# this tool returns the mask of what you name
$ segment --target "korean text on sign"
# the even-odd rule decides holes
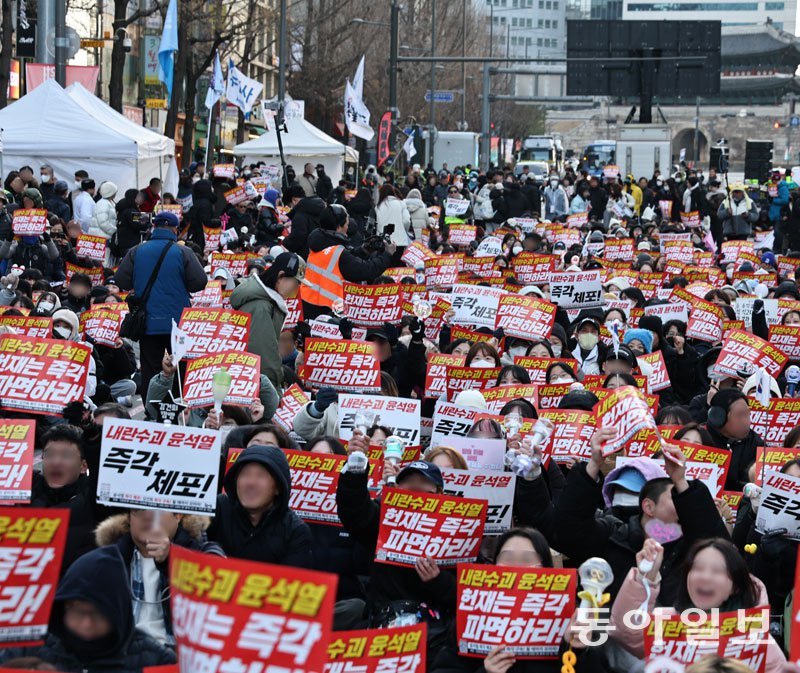
[[[97,498],[99,503],[133,508],[156,509],[203,515],[213,514],[215,510],[220,453],[219,432],[198,428],[167,426],[149,422],[121,419],[107,419],[103,427]]]
[[[327,659],[327,646],[330,639],[337,580],[336,575],[220,557],[195,552],[175,546],[170,553],[170,586],[173,629],[177,644],[179,668],[184,671],[256,670],[266,673],[285,671],[300,673],[322,671]]]
[[[512,525],[512,513],[516,480],[516,474],[509,472],[493,472],[485,470],[471,470],[449,469],[441,468],[444,485],[444,494],[470,498],[479,498],[487,500],[487,515],[484,533],[488,535],[498,535],[509,529]]]
[[[576,569],[547,568],[524,569],[467,564],[458,567],[457,629],[459,651],[463,656],[484,657],[493,649],[502,645],[519,659],[557,658],[560,644],[575,608]]]
[[[36,338],[8,334],[0,336],[0,399],[4,408],[43,414],[60,414],[66,404],[83,399],[85,392],[91,354],[91,346],[70,341]]]
[[[344,392],[380,392],[380,365],[374,353],[374,344],[354,341],[310,338],[305,341],[305,360],[298,373],[308,386],[315,388],[329,386]]]
[[[224,404],[249,407],[252,402],[259,397],[260,381],[260,356],[248,352],[229,351],[192,359],[187,365],[183,387],[183,400],[190,407],[201,407],[213,405],[213,378],[216,372],[223,367],[231,375],[231,386],[224,400]]]
[[[345,312],[346,317],[356,325],[364,327],[381,327],[385,322],[398,323],[402,315],[401,294],[401,286],[397,284],[373,285],[363,285],[345,282],[343,287]]]
[[[35,420],[0,419],[0,501],[9,504],[30,502],[31,496],[35,426]]]
[[[774,531],[782,530],[785,537],[796,540],[800,539],[800,479],[771,468],[766,468],[764,474],[761,501],[756,518],[756,530],[764,534]]]
[[[566,272],[560,273],[551,273],[549,279],[551,300],[561,308],[585,308],[602,306],[602,288],[599,269],[585,272],[575,273]]]
[[[376,551],[376,561],[396,565],[413,566],[418,559],[425,557],[433,558],[441,567],[475,561],[479,550],[487,513],[487,501],[390,489],[382,495],[380,526]]]
[[[352,631],[336,631],[328,647],[328,662],[322,673],[424,673],[426,658],[426,642],[427,625],[424,622],[410,626]]]
[[[230,350],[245,351],[248,343],[250,326],[252,318],[249,314],[233,310],[212,308],[207,309],[194,307],[184,309],[178,326],[193,339],[194,343],[186,358],[194,358],[219,353]]]
[[[643,394],[635,386],[624,386],[618,388],[595,406],[598,428],[610,427],[616,430],[616,436],[603,444],[603,455],[608,455],[618,450],[639,431],[648,428],[655,430],[656,426],[654,418]]]
[[[0,617],[0,643],[22,645],[34,644],[43,640],[49,629],[49,619],[61,567],[70,513],[69,509],[50,509],[1,507],[0,512]]]
[[[406,398],[368,395],[355,395],[345,394],[338,397],[338,413],[339,439],[350,440],[355,426],[356,413],[359,411],[365,414],[370,427],[377,425],[389,428],[393,434],[403,439],[407,445],[415,445],[420,443],[421,401]]]

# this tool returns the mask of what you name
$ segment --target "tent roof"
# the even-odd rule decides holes
[[[162,135],[145,128],[135,123],[112,108],[99,98],[89,91],[79,82],[75,82],[66,89],[68,96],[89,114],[97,120],[135,141],[138,146],[138,154],[140,158],[146,158],[160,156],[175,156],[175,145],[174,141]]]
[[[302,118],[294,118],[286,121],[287,133],[282,133],[283,150],[285,155],[300,156],[312,156],[339,155],[344,156],[345,152],[344,145],[326,134]],[[276,131],[272,130],[265,133],[258,138],[235,146],[233,155],[254,157],[265,156],[279,156]]]
[[[137,156],[136,142],[124,133],[114,129],[91,116],[67,94],[55,80],[45,80],[40,86],[0,111],[0,126],[3,130],[3,153],[9,155],[39,156],[57,158],[76,158],[131,159]]]

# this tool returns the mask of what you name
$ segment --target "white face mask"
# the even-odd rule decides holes
[[[513,357],[520,357],[524,356],[527,350],[526,346],[516,346],[509,349],[509,354]]]
[[[639,503],[639,497],[638,495],[617,490],[612,499],[612,506],[623,507],[638,507]]]
[[[521,253],[523,249],[521,245],[517,244],[518,245],[513,246],[512,250],[513,254],[517,255]]]
[[[76,190],[76,191],[81,189],[81,182],[79,181],[75,181],[73,184],[73,189]]]
[[[559,185],[558,180],[552,180],[551,179],[550,184],[552,188],[555,188]]]
[[[550,384],[569,384],[573,383],[573,379],[568,376],[562,376],[564,377],[559,377],[552,380]]]
[[[597,334],[591,333],[583,333],[578,335],[577,339],[579,344],[583,350],[591,350],[597,345],[599,338]]]
[[[47,301],[40,301],[37,308],[41,311],[46,312],[51,312],[54,308],[54,303]]]
[[[53,328],[53,332],[56,337],[64,340],[68,340],[71,338],[72,332],[70,328],[59,325]]]
[[[48,174],[40,174],[40,182],[44,183],[48,183],[52,177]]]
[[[470,366],[474,368],[491,368],[495,367],[494,361],[480,360],[473,360]]]
[[[562,346],[559,342],[559,344],[551,344],[551,346],[553,353],[556,358],[560,357],[562,353]]]

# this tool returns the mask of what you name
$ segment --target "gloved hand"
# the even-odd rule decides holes
[[[75,401],[66,405],[62,411],[62,415],[69,424],[77,427],[81,427],[83,423],[87,410],[85,407],[83,402],[79,401]]]
[[[10,227],[6,235],[5,240],[9,241],[13,241],[14,240],[14,236],[13,229],[11,228]]]
[[[425,327],[424,322],[420,319],[415,316],[409,326],[412,338],[412,341],[419,342],[423,340],[425,333]]]
[[[304,343],[306,338],[310,338],[311,334],[311,329],[307,322],[303,321],[299,321],[293,331],[293,336],[297,349],[302,352],[304,349]]]
[[[46,243],[50,242],[51,238],[50,234],[46,231],[42,234],[42,240]]]
[[[352,332],[354,325],[352,321],[345,317],[340,319],[338,327],[341,334],[344,339],[348,340],[352,340]]]
[[[336,390],[331,387],[322,387],[317,393],[314,405],[316,411],[321,414],[332,404],[338,402],[338,394]]]
[[[764,311],[764,304],[763,299],[756,299],[753,303],[753,314],[759,314]]]
[[[385,322],[384,325],[384,331],[388,339],[390,346],[394,349],[397,345],[399,336],[397,328],[392,324]]]

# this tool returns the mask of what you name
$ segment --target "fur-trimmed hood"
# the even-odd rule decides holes
[[[103,546],[115,544],[123,537],[130,533],[129,514],[119,514],[108,518],[99,524],[95,531],[95,541],[98,546]],[[190,536],[198,542],[202,542],[206,529],[210,526],[211,518],[197,515],[184,515],[180,525]]]

